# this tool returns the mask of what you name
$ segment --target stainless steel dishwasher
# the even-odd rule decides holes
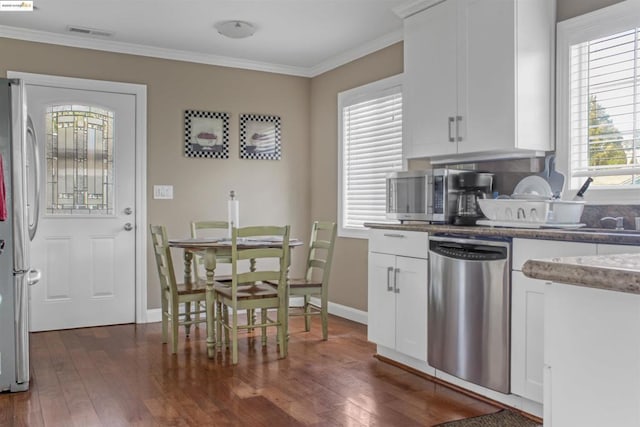
[[[504,393],[510,393],[510,242],[479,239],[469,239],[433,236],[429,242],[428,332],[428,362],[432,367],[473,383]]]

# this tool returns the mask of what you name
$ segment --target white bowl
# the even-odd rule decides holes
[[[584,209],[585,201],[572,201],[552,200],[547,202],[548,206],[547,217],[547,222],[550,223],[575,224],[580,223],[581,217]]]

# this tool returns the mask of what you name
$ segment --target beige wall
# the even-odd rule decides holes
[[[330,71],[312,79],[311,91],[311,214],[313,219],[327,219],[337,222],[337,94],[342,91],[359,86],[403,72],[403,47],[401,42],[389,47]],[[347,238],[338,238],[335,249],[329,294],[332,302],[366,311],[367,307],[367,240]]]
[[[226,219],[226,202],[229,190],[234,189],[240,201],[240,225],[261,224],[291,224],[293,236],[307,239],[310,227],[309,118],[310,80],[305,78],[166,60],[33,43],[0,38],[0,75],[5,76],[7,70],[144,84],[148,87],[148,170],[147,174],[148,222],[167,225],[170,237],[188,236],[190,219]],[[186,158],[183,154],[183,118],[185,109],[230,112],[230,158],[226,160]],[[282,161],[239,160],[239,113],[259,113],[281,116],[282,144]],[[148,250],[148,308],[159,307],[159,289],[155,262]],[[153,200],[151,196],[153,184],[173,184],[174,200]],[[305,249],[295,249],[293,255],[293,273],[297,272],[304,261]],[[177,260],[178,278],[182,275],[180,254],[176,253]]]
[[[294,236],[306,239],[311,219],[337,220],[337,94],[342,91],[403,72],[402,42],[396,44],[310,79],[259,72],[32,43],[0,38],[0,75],[5,75],[7,70],[146,84],[148,89],[148,222],[167,224],[171,237],[187,234],[190,219],[225,218],[227,191],[235,189],[241,204],[240,224],[290,223]],[[182,155],[184,109],[231,112],[231,156],[230,160],[187,159]],[[338,237],[331,280],[330,297],[331,302],[367,311],[367,240]],[[251,161],[238,159],[238,113],[259,113],[281,115],[282,121],[283,160],[279,161]],[[617,0],[557,0],[557,20],[563,20],[621,1]],[[159,307],[159,297],[154,261],[148,254],[148,304],[150,308]],[[171,201],[150,199],[153,184],[174,184],[175,199]],[[293,255],[293,273],[298,272],[306,249],[296,249]]]
[[[557,22],[564,20],[580,15],[623,1],[621,0],[557,0]]]

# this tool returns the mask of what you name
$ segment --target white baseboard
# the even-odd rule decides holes
[[[335,303],[329,302],[328,309],[329,313],[336,316],[341,317],[361,324],[368,325],[368,314],[367,312],[350,307]],[[320,300],[316,298],[312,298],[313,303],[318,305],[320,304]]]
[[[328,309],[330,314],[340,317],[362,324],[367,325],[368,323],[368,316],[367,312],[335,303],[329,302],[329,305]],[[158,309],[148,309],[146,315],[146,323],[160,322],[162,320],[161,309],[157,308]],[[320,301],[316,298],[311,298],[314,303],[319,305]],[[292,301],[292,303],[296,303],[299,301]],[[291,304],[295,306],[299,304]]]
[[[147,309],[146,319],[146,323],[150,323],[161,322],[162,320],[162,310],[161,308],[157,308],[155,309]]]

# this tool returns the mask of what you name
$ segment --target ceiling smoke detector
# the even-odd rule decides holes
[[[220,34],[230,38],[234,38],[237,39],[249,37],[255,33],[255,27],[251,24],[244,21],[234,20],[232,21],[225,21],[215,24],[215,27]]]

